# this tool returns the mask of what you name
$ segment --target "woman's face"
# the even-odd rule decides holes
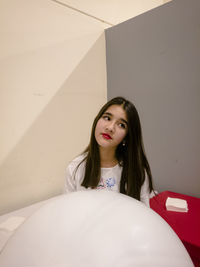
[[[95,130],[95,137],[97,142],[100,147],[105,148],[116,149],[119,144],[123,141],[128,131],[128,125],[126,113],[121,105],[113,105],[109,107],[98,121]]]

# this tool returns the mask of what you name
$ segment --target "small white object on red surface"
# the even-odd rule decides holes
[[[166,209],[169,211],[184,212],[188,212],[188,208],[187,201],[183,199],[175,198],[168,197],[166,201]]]

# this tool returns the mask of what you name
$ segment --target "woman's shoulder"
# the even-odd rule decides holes
[[[82,154],[78,156],[71,160],[68,166],[68,167],[73,168],[75,168],[77,166],[86,158],[87,154],[85,153],[83,154]]]

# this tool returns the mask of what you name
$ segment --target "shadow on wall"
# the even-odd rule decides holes
[[[200,151],[199,139],[200,133],[200,77],[199,73],[200,67],[200,33],[199,29],[200,21],[200,0],[176,0],[168,3],[118,25],[106,30],[106,41],[108,84],[108,99],[121,94],[133,101],[138,109],[140,115],[143,128],[145,147],[147,151],[147,155],[151,164],[154,179],[155,189],[159,191],[169,190],[198,197],[200,196],[200,181],[199,177],[200,167],[199,155]]]

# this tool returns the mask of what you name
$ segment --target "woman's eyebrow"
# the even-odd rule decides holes
[[[108,115],[112,117],[113,115],[113,114],[109,112],[105,112],[103,115],[105,114]],[[118,119],[122,121],[128,125],[128,122],[124,119],[122,118]]]
[[[124,119],[121,118],[120,120],[124,122],[124,123],[128,125],[128,122]]]
[[[107,115],[114,116],[112,114],[108,112],[104,112],[103,115],[105,114]]]

